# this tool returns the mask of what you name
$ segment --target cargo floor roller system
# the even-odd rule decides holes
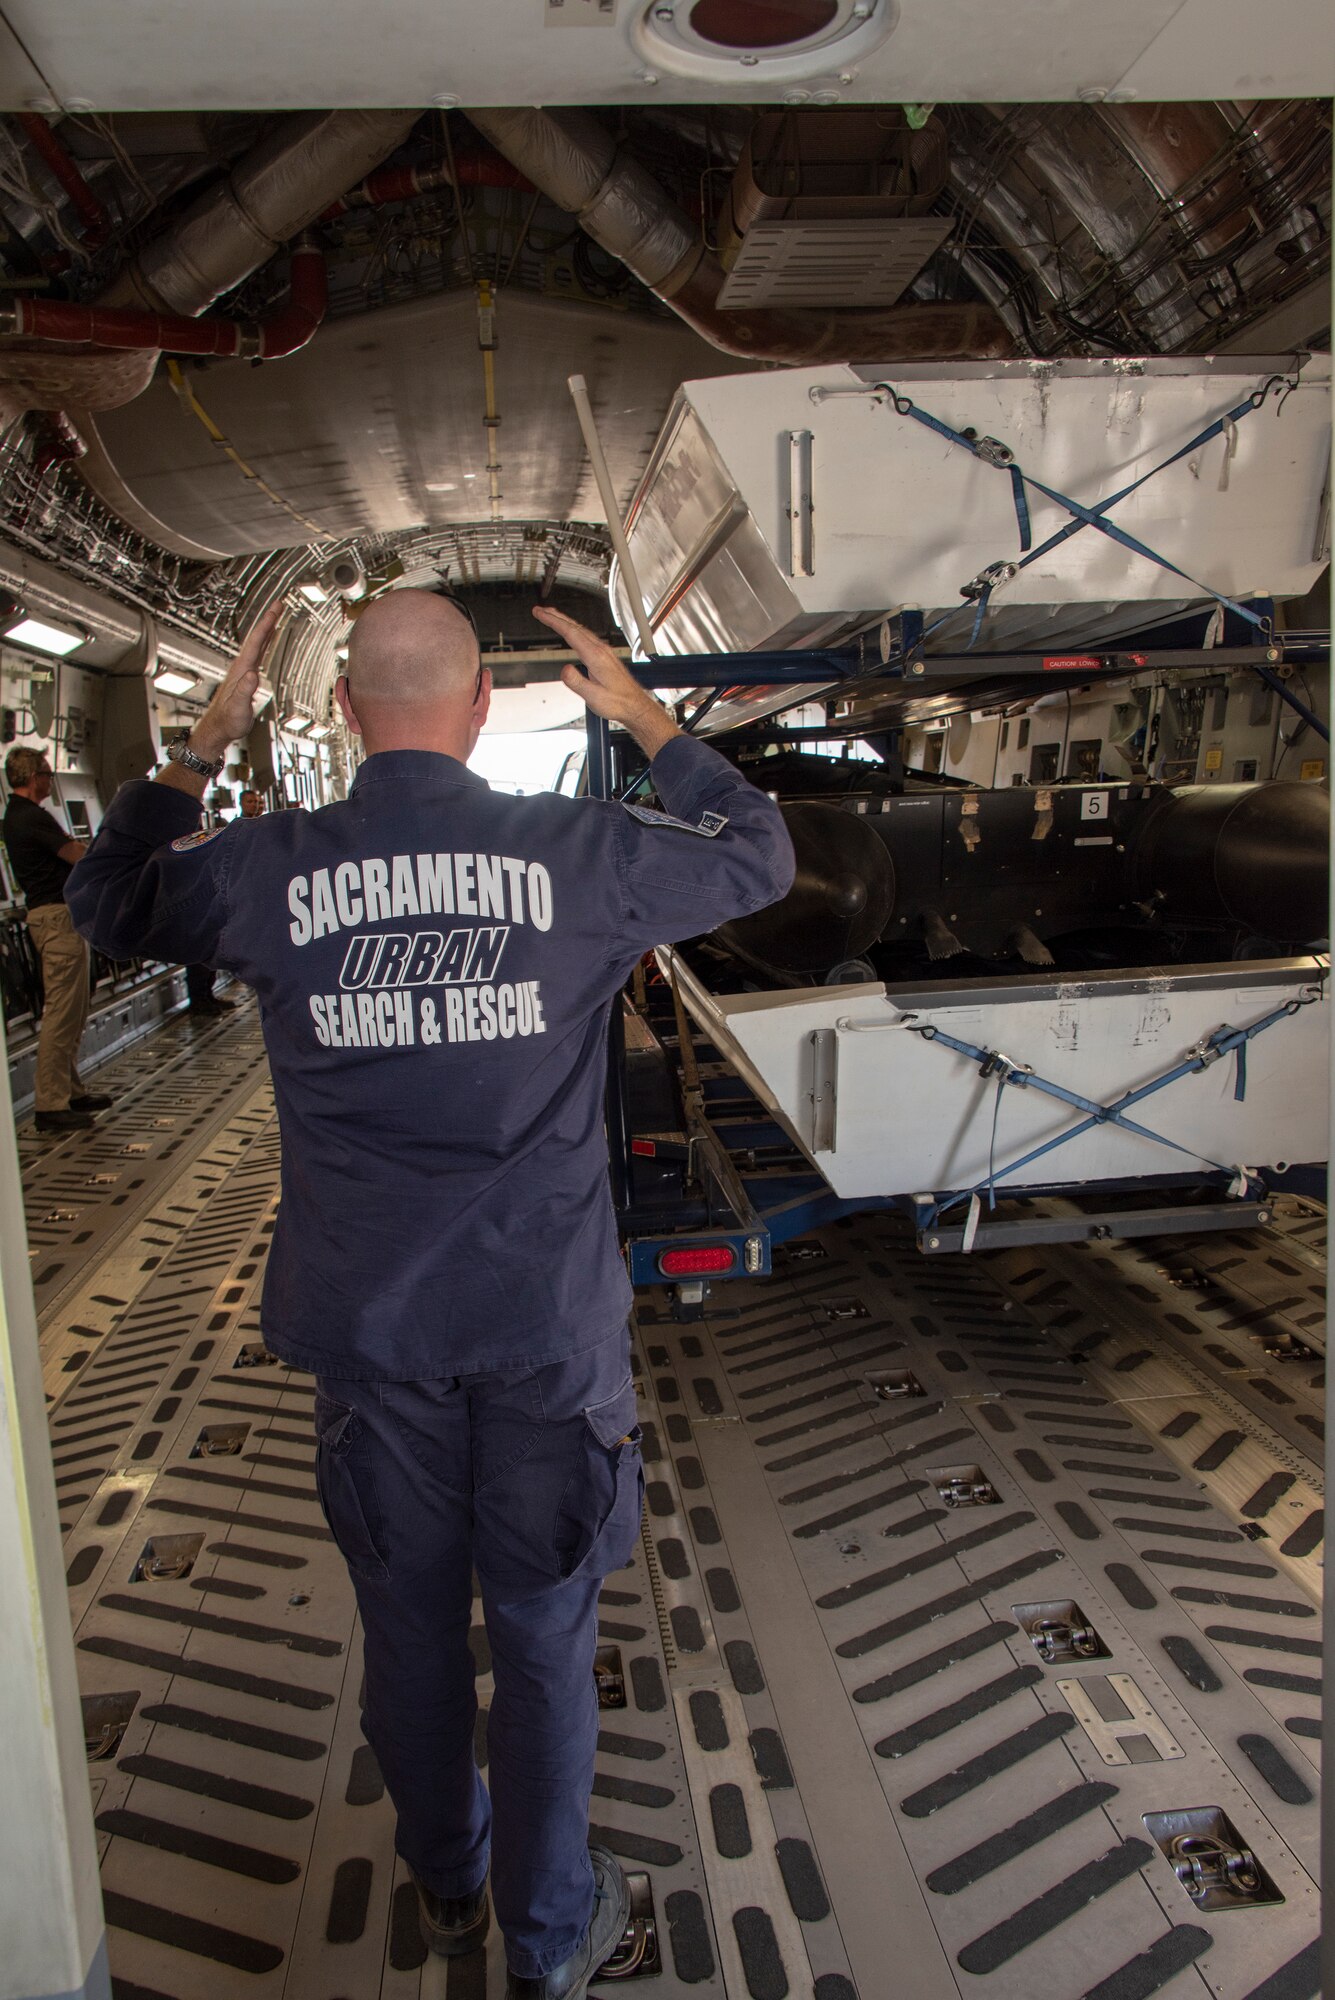
[[[1150,748],[1096,765],[1087,782],[1035,781],[998,792],[902,770],[902,731],[931,716],[1022,712],[1044,696],[1152,680],[1252,677],[1328,741],[1311,681],[1328,672],[1329,636],[1287,626],[1282,604],[1311,590],[1329,555],[1329,363],[1326,357],[819,368],[684,385],[627,517],[627,542],[659,656],[640,669],[647,684],[677,690],[681,714],[781,802],[798,854],[798,881],[782,905],[659,957],[635,1015],[615,1028],[610,1102],[615,1181],[636,1281],[677,1280],[694,1299],[710,1278],[768,1271],[772,1247],[848,1211],[892,1204],[911,1213],[922,1252],[1265,1224],[1277,1189],[1322,1190],[1326,1154],[1328,790],[1313,781],[1166,783]],[[591,722],[590,789],[620,797],[634,775],[617,742]],[[810,753],[837,737],[867,741],[882,762],[857,769]],[[664,1051],[679,1068],[675,1116],[644,1081]],[[818,700],[827,726],[782,731],[782,711]],[[624,569],[611,588],[625,630],[634,630]]]

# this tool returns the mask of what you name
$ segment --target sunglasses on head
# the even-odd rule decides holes
[[[457,610],[467,622],[481,651],[480,636],[474,615],[466,602],[445,582],[431,588],[430,592]],[[486,665],[480,661],[473,697],[475,703],[480,698]]]

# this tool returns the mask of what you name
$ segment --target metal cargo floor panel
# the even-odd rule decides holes
[[[649,1490],[641,1552],[603,1591],[602,1641],[618,1650],[628,1705],[604,1710],[592,1817],[604,1840],[651,1881],[663,1966],[641,1988],[666,2000],[853,2000],[1220,1995],[1220,2000],[1315,1996],[1318,1624],[1312,1596],[1320,1485],[1291,1423],[1267,1460],[1263,1395],[1233,1424],[1225,1387],[1255,1353],[1248,1380],[1294,1380],[1298,1409],[1314,1408],[1310,1365],[1272,1358],[1251,1337],[1311,1319],[1317,1250],[1306,1214],[1264,1243],[1214,1241],[1183,1270],[1151,1247],[922,1261],[890,1218],[866,1215],[781,1254],[781,1274],[719,1289],[704,1321],[678,1324],[658,1296],[643,1302],[634,1342]],[[43,1339],[80,1673],[98,1753],[90,1763],[117,2000],[494,1998],[504,1987],[499,1950],[449,1966],[424,1954],[380,1776],[359,1725],[360,1646],[351,1591],[314,1497],[311,1379],[267,1360],[259,1344],[258,1293],[277,1191],[277,1130],[249,1009],[188,1050],[167,1030],[156,1074],[140,1046],[102,1074],[131,1095],[136,1137],[114,1112],[98,1131],[99,1158],[34,1161],[33,1205],[129,1192],[89,1182],[135,1143],[136,1200],[65,1225]],[[1202,1805],[1221,1809],[1284,1901],[1205,1910],[1182,1887],[1143,1816]],[[1077,1607],[1104,1651],[1049,1665],[1021,1620],[1062,1603]],[[492,1684],[480,1610],[474,1636],[484,1710]],[[1144,1382],[1145,1349],[1181,1376]],[[956,1505],[982,1480],[996,1499]]]

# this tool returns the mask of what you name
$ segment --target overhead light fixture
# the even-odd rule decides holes
[[[425,482],[425,490],[430,493],[445,493],[457,490],[456,483],[451,481],[444,481],[440,482]]]
[[[153,684],[156,689],[168,695],[178,696],[188,694],[197,686],[198,676],[189,672],[173,669],[168,669],[154,675]]]
[[[3,636],[17,645],[29,647],[62,658],[89,642],[90,635],[86,630],[30,615],[20,610],[3,629]]]
[[[309,739],[315,741],[323,741],[331,735],[333,727],[332,723],[324,722],[312,722],[306,733]]]
[[[312,605],[321,605],[328,601],[329,593],[323,580],[313,573],[298,579],[296,587],[299,593]]]
[[[312,723],[312,717],[294,711],[284,718],[281,727],[290,734],[299,735],[308,731]]]
[[[361,562],[353,553],[347,552],[331,561],[322,574],[321,583],[327,595],[356,596],[365,590],[365,577]]]

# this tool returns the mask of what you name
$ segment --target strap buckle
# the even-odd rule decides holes
[[[978,601],[993,590],[1009,581],[1017,574],[1019,565],[1011,561],[998,561],[984,568],[975,579],[960,588],[960,596],[971,601]]]
[[[961,434],[968,440],[974,455],[984,462],[994,467],[1005,468],[1014,463],[1014,452],[1000,440],[991,436],[978,436],[970,429]]]

